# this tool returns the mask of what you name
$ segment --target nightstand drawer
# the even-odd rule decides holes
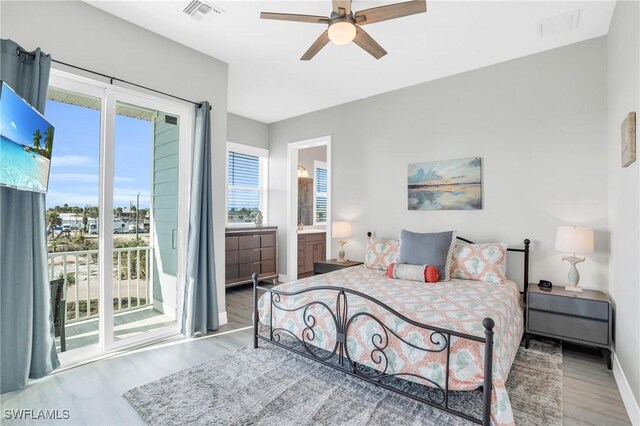
[[[565,337],[605,345],[609,343],[608,328],[608,322],[558,314],[556,313],[537,311],[531,308],[529,312],[527,329],[533,332],[538,332],[552,335],[560,337]]]
[[[555,296],[543,294],[531,293],[530,292],[528,302],[530,308],[554,312],[555,313],[562,313],[607,321],[609,313],[609,307],[608,303],[604,302],[589,300],[578,298]]]

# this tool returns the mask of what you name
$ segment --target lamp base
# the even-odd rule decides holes
[[[339,240],[338,242],[340,245],[340,249],[338,253],[338,257],[337,262],[340,263],[344,263],[348,262],[348,261],[345,256],[344,246],[346,243],[346,241],[344,240]]]
[[[583,289],[579,286],[568,285],[564,287],[566,291],[576,292],[579,293],[583,292]]]

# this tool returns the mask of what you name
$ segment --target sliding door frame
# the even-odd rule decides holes
[[[186,251],[187,245],[191,181],[192,145],[195,112],[193,105],[112,85],[55,69],[51,69],[50,86],[95,97],[101,100],[99,179],[99,199],[98,206],[100,213],[98,218],[99,236],[98,272],[99,276],[99,343],[69,352],[61,353],[60,357],[63,364],[71,364],[98,356],[151,342],[177,334],[181,328],[186,266]],[[179,121],[178,170],[178,209],[176,299],[176,325],[163,328],[119,341],[114,341],[113,282],[113,206],[114,184],[115,120],[117,101],[178,116]],[[153,215],[153,195],[151,195],[150,206]],[[149,236],[153,235],[152,227]]]

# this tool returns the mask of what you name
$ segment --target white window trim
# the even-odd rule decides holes
[[[242,154],[259,157],[259,180],[260,204],[259,208],[263,215],[263,225],[268,225],[268,166],[269,150],[248,145],[232,142],[227,142],[226,147],[225,176],[225,222],[227,227],[238,227],[247,226],[247,223],[229,223],[228,218],[228,204],[229,184],[228,180],[229,166],[228,162],[229,152],[236,152]],[[254,190],[254,188],[247,188],[236,186],[235,189],[241,189]]]
[[[325,226],[327,222],[327,219],[325,219],[325,222],[316,222],[317,216],[317,197],[318,193],[316,190],[316,184],[315,182],[317,174],[317,169],[320,168],[324,169],[328,175],[327,163],[322,161],[314,160],[314,165],[313,176],[314,180],[313,203],[313,216],[314,226]],[[324,193],[325,197],[328,201],[328,191]],[[327,190],[328,188],[328,179],[327,181]],[[328,210],[328,204],[327,207]]]

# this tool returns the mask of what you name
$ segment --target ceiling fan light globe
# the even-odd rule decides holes
[[[328,34],[329,38],[334,44],[339,45],[345,45],[351,43],[354,39],[356,35],[356,28],[354,24],[345,20],[340,22],[336,22],[330,25],[328,30]]]

